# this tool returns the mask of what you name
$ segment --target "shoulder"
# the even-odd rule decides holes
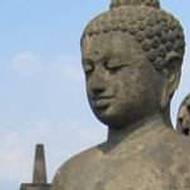
[[[63,164],[57,171],[55,176],[53,180],[53,190],[59,190],[64,188],[66,189],[70,189],[66,187],[68,187],[76,185],[73,183],[83,174],[87,172],[94,166],[97,161],[101,159],[102,154],[98,147],[94,147],[94,148],[89,149],[73,157]]]
[[[182,134],[177,133],[175,130],[166,128],[166,129],[161,132],[160,134],[156,134],[160,136],[154,137],[153,136],[152,145],[150,145],[148,150],[151,152],[151,155],[150,155],[153,159],[157,157],[161,159],[159,160],[162,162],[164,162],[168,160],[172,160],[172,162],[170,163],[177,164],[185,164],[185,162],[190,162],[190,140],[189,136],[186,136]]]

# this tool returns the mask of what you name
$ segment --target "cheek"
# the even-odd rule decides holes
[[[144,82],[141,76],[142,76],[141,73],[140,73],[136,71],[131,69],[132,70],[125,70],[121,71],[117,78],[114,80],[117,81],[117,87],[119,91],[123,92],[124,95],[128,94],[134,95],[138,93],[144,85],[143,84]]]
[[[88,100],[90,100],[91,94],[90,86],[88,82],[86,80],[85,86],[86,90],[86,94],[88,98]]]
[[[155,97],[155,95],[152,88],[151,81],[149,80],[147,80],[147,76],[143,73],[136,71],[132,71],[129,73],[123,72],[118,80],[114,80],[116,81],[120,81],[117,83],[117,87],[116,92],[119,97],[120,101],[134,106],[143,104],[152,99],[152,96]]]

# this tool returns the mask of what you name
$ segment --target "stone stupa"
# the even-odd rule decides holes
[[[47,178],[46,167],[45,155],[44,146],[41,144],[37,144],[36,147],[35,154],[34,165],[33,178],[33,182],[31,183],[22,183],[20,187],[20,190],[50,190],[51,188],[51,184],[47,182]]]

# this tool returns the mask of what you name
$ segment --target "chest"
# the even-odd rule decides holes
[[[93,165],[82,168],[80,173],[78,173],[78,177],[74,179],[74,183],[66,190],[76,190],[80,189],[85,190],[153,190],[151,189],[158,190],[167,190],[171,189],[176,190],[185,190],[190,188],[190,172],[188,172],[189,176],[184,173],[183,177],[179,177],[180,173],[172,172],[172,170],[164,166],[160,166],[150,161],[142,163],[140,158],[134,158],[134,159],[126,162],[126,159],[110,160],[98,162]]]

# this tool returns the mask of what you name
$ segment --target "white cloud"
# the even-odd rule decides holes
[[[0,153],[1,157],[0,158],[1,165],[0,176],[0,180],[2,184],[5,181],[13,182],[17,180],[19,176],[26,176],[27,172],[29,168],[29,163],[28,165],[26,164],[28,153],[25,153],[24,149],[24,145],[18,133],[9,131],[6,132],[0,135],[1,141],[2,139],[3,144],[0,145]],[[17,173],[18,174],[13,177],[13,171]],[[20,166],[22,166],[26,169],[24,170],[22,170]]]
[[[82,71],[80,63],[80,57],[76,56],[63,55],[59,55],[50,62],[49,63],[47,67],[49,71],[52,71],[67,79],[77,82],[81,81]]]
[[[12,62],[11,69],[19,74],[19,75],[24,76],[29,76],[38,73],[42,71],[43,67],[40,57],[32,52],[28,51],[23,51],[25,52],[18,53],[12,60]]]
[[[70,55],[58,55],[54,57],[45,57],[41,56],[36,53],[29,51],[23,51],[14,56],[11,62],[10,68],[12,72],[18,75],[18,76],[27,78],[28,77],[34,77],[39,76],[43,78],[54,76],[60,77],[64,79],[71,80],[77,82],[77,81],[81,81],[81,73],[80,60],[79,56],[74,55],[68,56]]]

